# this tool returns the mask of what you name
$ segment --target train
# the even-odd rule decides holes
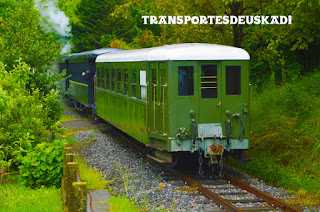
[[[224,45],[197,43],[185,43],[133,50],[107,49],[104,53],[100,50],[71,54],[59,62],[60,71],[67,68],[67,74],[73,75],[64,82],[67,90],[70,83],[74,86],[68,91],[72,99],[82,106],[78,109],[91,108],[98,116],[143,144],[151,150],[150,157],[159,162],[169,164],[175,164],[178,160],[183,161],[186,155],[195,155],[199,160],[199,174],[203,174],[203,162],[221,173],[224,157],[231,155],[241,163],[253,160],[245,156],[244,151],[250,149],[250,121],[251,113],[249,73],[249,67],[250,55],[243,49]],[[87,70],[92,74],[91,80],[79,77]]]

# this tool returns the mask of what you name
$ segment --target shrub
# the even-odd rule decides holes
[[[58,98],[58,91],[52,90],[45,95],[38,88],[31,91],[25,88],[30,80],[30,76],[32,75],[32,70],[27,64],[17,60],[17,65],[15,65],[13,70],[9,72],[5,70],[5,66],[0,61],[0,168],[3,166],[12,166],[8,168],[15,168],[19,165],[21,165],[21,161],[28,151],[32,149],[38,144],[47,141],[51,131],[52,132],[62,132],[57,123],[60,118],[62,113],[61,103]]]
[[[52,143],[43,143],[39,144],[32,150],[28,152],[26,156],[22,160],[22,164],[19,168],[21,172],[21,177],[23,182],[26,186],[35,187],[40,187],[43,185],[47,187],[53,186],[57,187],[61,187],[61,182],[63,166],[63,146],[61,141],[56,140]]]

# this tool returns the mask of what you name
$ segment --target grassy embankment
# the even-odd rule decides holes
[[[87,166],[86,162],[85,162],[79,158],[75,159],[78,163],[80,174],[81,179],[86,182],[88,183],[86,187],[90,190],[101,190],[106,189],[108,183],[103,177],[102,173],[101,173],[95,169],[92,168]],[[112,211],[117,212],[131,212],[138,211],[134,205],[128,198],[120,196],[111,196],[109,200],[104,203],[108,204],[112,209]]]
[[[108,188],[108,181],[105,180],[102,173],[93,168],[89,167],[86,162],[79,157],[76,157],[76,161],[78,164],[81,180],[87,182],[87,190],[102,190],[107,189],[111,191],[111,188]],[[111,207],[113,212],[131,212],[138,211],[135,206],[133,202],[131,202],[128,198],[120,196],[111,196],[109,200],[104,202]],[[83,148],[88,144],[87,142],[77,143],[71,135],[77,132],[84,130],[90,129],[92,127],[86,127],[84,128],[80,128],[72,130],[67,130],[65,133],[66,140],[74,149],[79,151]],[[71,117],[64,116],[61,121],[62,122],[67,121],[78,120]],[[94,138],[93,140],[90,142],[94,142]]]
[[[255,147],[247,153],[255,159],[252,162],[245,164],[232,163],[248,173],[256,176],[272,185],[279,186],[290,189],[297,194],[299,198],[293,203],[298,205],[303,204],[311,205],[320,203],[320,170],[319,168],[320,160],[320,73],[315,73],[311,75],[301,78],[295,82],[284,84],[283,86],[267,89],[262,94],[254,96],[253,109],[253,118],[252,125],[253,133],[251,137],[251,144]]]
[[[63,211],[62,205],[61,194],[61,189],[53,188],[48,188],[32,189],[24,186],[20,183],[14,180],[16,179],[10,179],[13,180],[12,182],[0,185],[0,211],[20,212],[31,211],[36,212],[57,211]]]

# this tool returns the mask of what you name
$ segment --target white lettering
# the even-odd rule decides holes
[[[278,16],[271,16],[272,20],[271,19],[271,24],[279,24],[278,20]]]
[[[177,24],[181,25],[182,23],[183,25],[183,16],[178,16],[177,19]]]
[[[248,24],[248,25],[255,24],[271,24],[275,25],[282,24],[280,25],[288,24],[292,24],[292,15],[286,16],[281,15],[281,16],[276,15],[270,16],[245,16],[241,15],[237,16],[218,16],[213,15],[209,16],[166,16],[162,15],[158,16],[148,16],[145,15],[141,16],[144,25],[148,24],[152,25],[157,24],[161,25],[174,24],[189,24],[190,22],[195,25],[196,24],[206,25],[209,24],[211,25],[214,24],[218,25],[223,24],[229,24],[233,25],[237,24],[241,25]]]
[[[292,24],[292,16],[290,14],[288,17],[288,24]]]
[[[246,16],[246,24],[250,24],[249,25],[253,24],[253,16]]]
[[[199,17],[197,16],[193,16],[191,19],[192,24],[194,24],[194,25],[199,23]]]
[[[171,24],[176,24],[176,16],[168,16],[168,22],[169,26]]]
[[[233,25],[238,23],[238,18],[235,16],[230,16],[230,24]]]
[[[209,18],[209,24],[212,25],[213,23],[214,16],[210,16],[206,17]]]
[[[165,24],[166,25],[167,24],[166,20],[166,16],[159,16],[160,20],[158,24]]]
[[[268,16],[261,16],[262,19],[261,22],[262,20],[261,24],[269,24],[268,20],[266,20],[270,17]]]
[[[260,24],[261,22],[260,16],[255,16],[254,19],[254,24]]]
[[[191,19],[191,17],[189,16],[184,16],[184,24],[188,24],[188,23]]]
[[[144,20],[143,24],[147,24],[147,22],[149,18],[149,16],[142,16],[143,21]]]
[[[289,19],[285,16],[280,16],[280,24],[287,24],[288,20]]]
[[[222,24],[222,20],[221,22],[222,16],[216,16],[215,19],[215,21],[216,19],[215,24]]]
[[[200,24],[208,24],[207,17],[205,16],[200,16]]]
[[[229,24],[230,23],[229,16],[223,16],[223,24]]]
[[[238,16],[238,24],[242,24],[240,25],[245,24],[245,20],[244,22],[245,18],[245,16]]]
[[[155,16],[150,16],[150,24],[158,24],[157,17]]]

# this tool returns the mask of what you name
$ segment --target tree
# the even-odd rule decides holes
[[[131,42],[133,37],[136,32],[135,27],[131,23],[133,22],[130,20],[126,20],[121,17],[111,16],[111,14],[117,4],[122,4],[124,1],[114,0],[81,0],[77,7],[75,13],[79,21],[77,22],[71,23],[72,28],[71,32],[73,36],[72,41],[74,45],[73,52],[79,52],[105,47],[111,42],[107,42],[109,37],[120,37],[126,41]]]
[[[33,68],[29,69],[32,74],[30,80],[26,85],[31,92],[33,88],[38,88],[45,94],[49,93],[51,89],[56,89],[55,83],[59,76],[50,70],[51,65],[59,55],[60,50],[59,43],[56,39],[57,37],[50,28],[46,28],[41,24],[39,12],[34,6],[33,0],[21,0],[19,1],[12,1],[12,6],[5,8],[6,17],[0,17],[0,61],[6,64],[7,70],[11,70],[16,62],[19,58]]]

